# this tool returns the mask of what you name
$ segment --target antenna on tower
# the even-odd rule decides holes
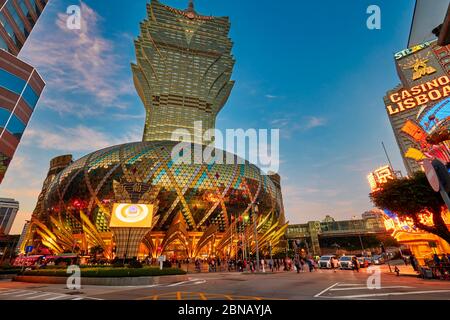
[[[189,0],[188,9],[188,11],[194,11],[194,4],[193,0]]]

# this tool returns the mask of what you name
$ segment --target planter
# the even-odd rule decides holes
[[[159,284],[169,284],[189,280],[188,275],[170,275],[166,276],[158,276],[136,277],[103,277],[99,278],[91,277],[81,277],[81,285],[115,286],[141,286]],[[13,281],[21,282],[36,283],[61,284],[66,284],[69,277],[35,276],[20,275],[13,277]]]

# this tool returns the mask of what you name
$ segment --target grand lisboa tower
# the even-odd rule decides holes
[[[191,0],[187,9],[181,10],[169,7],[155,0],[146,5],[148,17],[140,25],[140,35],[135,41],[136,63],[131,66],[136,89],[146,110],[146,118],[143,141],[114,146],[91,153],[74,162],[69,154],[51,160],[50,167],[31,219],[31,226],[20,248],[32,245],[36,250],[45,249],[54,254],[71,253],[88,254],[93,247],[101,248],[106,258],[138,258],[161,256],[187,258],[216,256],[233,257],[255,253],[256,241],[261,252],[275,251],[286,229],[279,174],[264,175],[258,167],[231,154],[224,153],[236,161],[225,164],[213,160],[187,163],[174,160],[173,150],[180,143],[171,137],[174,130],[181,129],[191,133],[193,137],[202,137],[205,130],[215,128],[216,117],[226,102],[234,85],[231,77],[234,61],[231,51],[232,43],[228,35],[230,27],[229,17],[204,16],[197,13]],[[194,122],[202,122],[202,129],[197,131]],[[188,143],[193,149],[206,146]]]

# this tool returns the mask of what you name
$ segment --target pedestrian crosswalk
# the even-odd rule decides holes
[[[103,300],[101,299],[83,296],[60,293],[30,290],[7,288],[0,288],[0,300],[61,300]]]

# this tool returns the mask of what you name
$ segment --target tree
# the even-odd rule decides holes
[[[424,172],[418,172],[409,178],[402,178],[391,180],[384,184],[382,189],[375,191],[370,194],[371,201],[378,207],[383,209],[387,209],[397,214],[401,218],[411,218],[417,228],[436,235],[440,237],[450,244],[450,232],[445,223],[443,216],[447,211],[445,204],[440,194],[434,191],[431,187]],[[419,215],[430,212],[433,216],[433,226],[422,223]]]
[[[94,259],[97,260],[97,257],[98,255],[103,253],[104,251],[103,247],[99,245],[97,245],[95,246],[90,248],[90,254],[93,255],[94,255]]]

